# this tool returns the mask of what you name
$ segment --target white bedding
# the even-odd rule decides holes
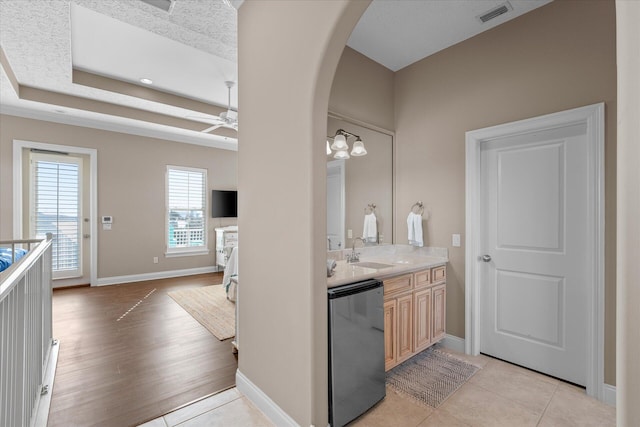
[[[232,301],[236,302],[236,295],[237,279],[232,282],[231,278],[237,278],[238,274],[238,247],[234,247],[230,255],[225,267],[223,278],[223,284],[227,293],[227,298]]]

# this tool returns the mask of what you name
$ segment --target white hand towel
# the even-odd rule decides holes
[[[365,214],[364,220],[363,235],[363,239],[367,242],[377,242],[377,223],[375,213]]]
[[[410,212],[407,219],[408,233],[408,238],[409,244],[414,246],[421,247],[423,246],[422,216],[413,212]]]

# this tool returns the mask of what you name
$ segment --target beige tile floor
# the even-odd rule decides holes
[[[464,427],[486,426],[491,427],[561,426],[600,427],[615,426],[615,409],[585,395],[584,390],[547,376],[494,359],[484,356],[468,356],[440,347],[439,349],[481,368],[471,379],[453,394],[437,410],[417,404],[387,387],[387,398],[352,423],[349,427],[425,427],[429,426]],[[227,426],[260,427],[273,425],[268,419],[234,388],[233,388],[147,423],[142,427],[196,427]]]
[[[227,390],[141,425],[140,427],[205,427],[224,426],[261,427],[272,427],[273,425],[248,399],[238,392],[235,387]]]

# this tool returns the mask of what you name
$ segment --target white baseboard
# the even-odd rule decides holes
[[[154,280],[177,277],[208,273],[217,271],[216,266],[209,266],[205,267],[188,269],[156,272],[131,275],[98,278],[96,286],[101,286],[143,281]]]
[[[444,347],[455,351],[464,354],[465,352],[465,339],[455,336],[447,334],[441,342]]]
[[[611,406],[617,407],[616,406],[616,401],[617,397],[616,386],[613,386],[605,383],[603,389],[604,393],[603,398],[603,402]]]
[[[285,412],[276,404],[259,388],[238,370],[236,372],[236,389],[245,396],[277,426],[283,426],[299,427],[299,425]]]
[[[39,396],[36,412],[33,416],[31,426],[34,427],[46,427],[48,422],[48,417],[50,408],[52,392],[53,390],[60,345],[56,339],[52,344],[50,349],[43,380],[43,384],[48,385],[48,393]]]

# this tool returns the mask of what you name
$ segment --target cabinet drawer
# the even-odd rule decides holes
[[[414,273],[414,284],[415,288],[416,288],[428,285],[431,283],[431,270],[427,269],[428,270],[419,271]]]
[[[434,283],[446,280],[446,266],[439,266],[441,267],[436,267],[431,269],[431,273],[432,283]]]
[[[410,290],[412,289],[413,281],[413,274],[407,274],[400,276],[396,277],[383,281],[384,289],[384,295],[386,295],[400,292]]]

